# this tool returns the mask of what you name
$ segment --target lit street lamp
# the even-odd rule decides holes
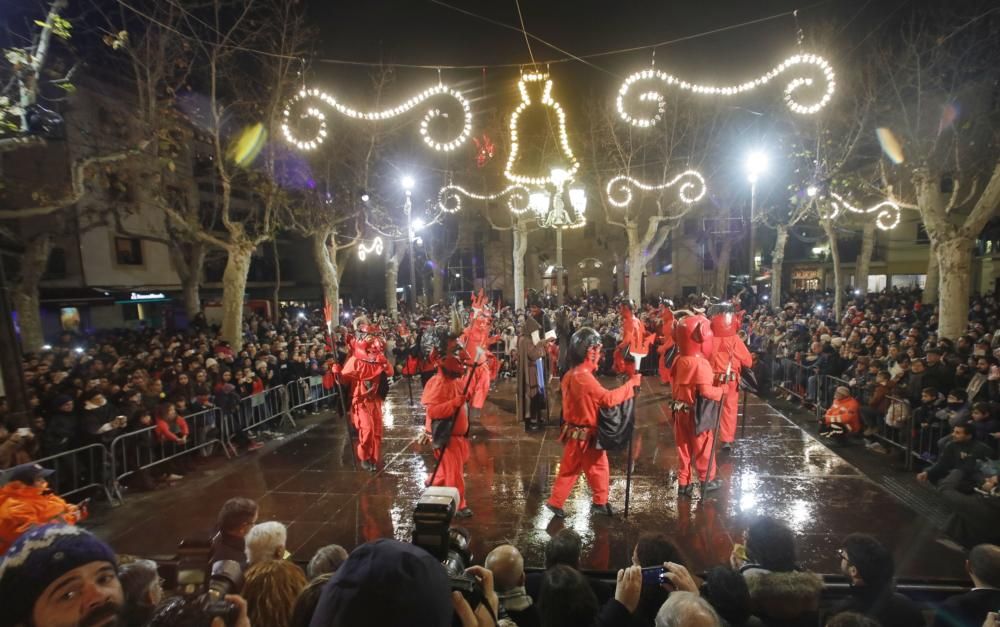
[[[756,188],[760,175],[766,171],[768,166],[768,155],[758,149],[748,154],[745,163],[747,178],[751,185],[750,220],[748,267],[749,286],[753,285],[755,273],[755,243],[756,227],[754,221],[756,198]]]
[[[552,169],[550,178],[556,189],[551,193],[546,190],[533,191],[529,196],[529,206],[538,215],[541,226],[556,229],[556,257],[555,264],[546,274],[555,273],[557,300],[559,304],[563,304],[563,278],[562,235],[563,229],[581,225],[587,203],[586,191],[581,187],[573,187],[566,190],[565,186],[572,179],[565,169]],[[575,213],[575,217],[568,212],[564,191],[568,197],[569,205]]]
[[[408,246],[410,285],[410,303],[411,311],[416,311],[416,293],[415,270],[414,248],[413,248],[415,225],[412,219],[412,204],[411,193],[415,185],[415,182],[412,176],[406,175],[401,178],[401,185],[405,193],[405,199],[404,210],[407,222],[408,232],[407,242]],[[419,224],[418,229],[423,227],[422,220],[418,220]]]

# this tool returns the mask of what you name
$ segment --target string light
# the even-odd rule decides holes
[[[896,203],[890,200],[885,200],[869,208],[860,208],[852,205],[836,193],[831,192],[830,195],[834,200],[830,202],[834,210],[829,219],[834,219],[839,215],[841,207],[858,214],[869,214],[877,212],[876,219],[876,226],[882,230],[890,230],[895,228],[900,223],[901,217],[901,207]]]
[[[658,191],[672,187],[683,180],[678,190],[678,195],[681,201],[686,204],[692,204],[702,199],[708,190],[704,179],[700,173],[694,170],[686,170],[669,181],[662,184],[646,184],[626,175],[619,175],[610,180],[606,187],[608,202],[618,208],[624,208],[629,206],[633,199],[632,187],[645,191]]]
[[[508,208],[514,213],[520,215],[529,209],[529,189],[516,183],[494,194],[477,194],[455,185],[448,185],[440,189],[438,196],[439,200],[438,205],[439,209],[447,213],[455,213],[461,210],[461,196],[484,201],[491,201],[506,197]]]
[[[731,96],[741,94],[765,85],[783,73],[797,66],[813,66],[821,72],[826,86],[822,96],[815,102],[811,104],[804,103],[795,97],[800,88],[814,86],[815,80],[811,77],[796,77],[787,84],[784,90],[784,100],[789,109],[798,114],[814,114],[827,105],[835,90],[835,75],[831,66],[824,58],[813,54],[800,54],[790,57],[762,76],[737,85],[721,87],[693,84],[659,70],[653,69],[642,70],[626,78],[619,91],[616,102],[619,115],[622,119],[633,126],[648,127],[658,122],[665,110],[665,98],[661,92],[653,90],[645,91],[638,96],[638,100],[643,103],[656,102],[656,112],[651,116],[632,115],[627,111],[625,102],[634,83],[642,81],[658,81],[696,94]]]
[[[555,184],[551,176],[539,177],[524,176],[513,172],[513,167],[518,156],[519,152],[518,132],[517,127],[520,115],[532,102],[528,89],[528,83],[543,83],[543,88],[540,104],[550,108],[555,112],[557,118],[559,143],[562,154],[568,163],[568,168],[564,169],[568,179],[578,172],[580,164],[574,155],[569,143],[566,127],[566,115],[560,104],[551,98],[551,92],[553,84],[547,73],[528,73],[521,76],[518,86],[522,101],[513,112],[510,123],[510,135],[511,149],[504,172],[505,177],[512,182],[527,185],[543,186],[549,183]]]
[[[381,255],[383,252],[383,241],[380,236],[376,236],[370,245],[368,245],[361,243],[358,247],[358,254],[359,260],[364,261],[368,255],[368,254],[373,252],[377,255]]]
[[[439,109],[435,108],[428,111],[421,120],[419,131],[423,141],[434,150],[448,152],[460,147],[471,136],[472,120],[470,103],[460,92],[444,84],[438,84],[410,98],[398,106],[388,109],[365,112],[353,109],[339,102],[332,96],[318,89],[303,89],[290,99],[283,112],[282,130],[286,139],[301,150],[307,151],[316,149],[325,140],[327,133],[326,115],[314,106],[307,106],[300,115],[301,119],[313,118],[317,128],[315,136],[310,139],[299,139],[291,129],[292,113],[294,107],[301,102],[310,99],[318,100],[342,114],[351,118],[372,121],[386,120],[407,113],[428,99],[440,96],[446,96],[454,99],[462,108],[463,119],[461,132],[451,140],[440,142],[431,137],[431,124],[439,118],[448,116]]]

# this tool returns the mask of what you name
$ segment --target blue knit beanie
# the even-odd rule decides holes
[[[0,561],[0,597],[3,609],[0,613],[0,627],[13,627],[20,624],[29,624],[35,602],[48,585],[71,570],[93,562],[108,562],[114,566],[118,560],[110,547],[88,532],[78,527],[62,524],[50,524],[33,528],[17,539]]]

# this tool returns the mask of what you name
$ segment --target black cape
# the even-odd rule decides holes
[[[607,450],[612,451],[626,448],[632,437],[635,420],[635,408],[634,399],[628,399],[619,404],[608,408],[600,408],[598,419],[597,448],[600,450]]]

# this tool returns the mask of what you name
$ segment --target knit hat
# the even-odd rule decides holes
[[[70,402],[74,402],[74,399],[70,396],[65,394],[61,394],[56,396],[53,400],[51,405],[53,409],[58,409],[63,405]]]
[[[18,538],[0,561],[0,597],[3,601],[3,610],[0,614],[0,627],[12,627],[19,624],[29,624],[35,602],[49,585],[67,572],[93,562],[107,562],[116,566],[116,556],[111,548],[88,532],[78,527],[61,524],[50,524],[33,528]]]
[[[38,464],[33,463],[29,463],[14,467],[9,470],[8,477],[8,482],[18,481],[27,485],[32,485],[38,478],[45,478],[53,474],[54,470],[45,468]]]
[[[213,358],[209,358],[205,360],[205,364],[204,364],[206,368],[210,368],[217,365],[218,363],[219,362],[215,359]]]
[[[424,550],[414,545],[390,539],[380,539],[360,546],[354,550],[323,589],[319,603],[310,623],[311,627],[389,627],[399,625],[410,627],[449,627],[453,614],[449,580],[442,565]]]

